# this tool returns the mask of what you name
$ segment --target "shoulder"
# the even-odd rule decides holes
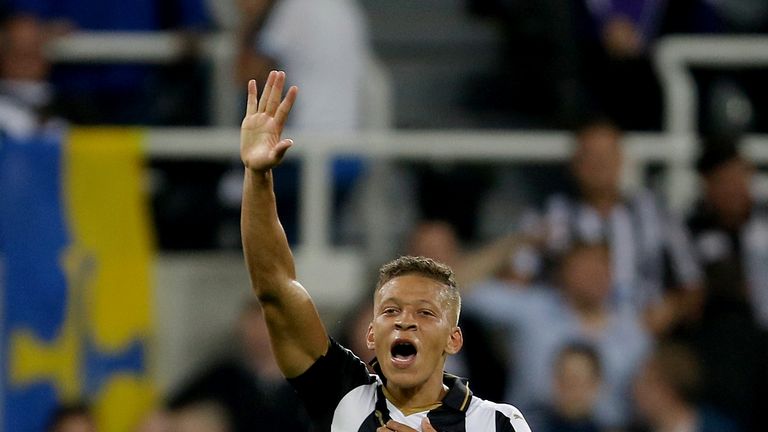
[[[296,377],[288,380],[299,392],[320,399],[328,397],[332,394],[338,400],[351,389],[361,385],[374,383],[376,380],[375,376],[371,375],[363,362],[349,350],[345,348],[333,339],[329,339],[329,347],[325,355],[320,357],[307,371]]]
[[[319,426],[319,430],[330,430],[330,426],[340,418],[357,411],[362,413],[369,409],[371,405],[373,391],[377,382],[376,377],[369,373],[364,363],[350,351],[339,344],[334,340],[330,338],[328,351],[321,357],[303,374],[288,380],[294,388],[305,405],[310,416],[315,424]]]
[[[507,404],[496,403],[473,396],[469,407],[467,411],[467,430],[493,430],[507,432],[531,432],[530,428],[523,415],[517,408],[511,405]]]
[[[336,406],[333,412],[331,423],[333,426],[334,430],[346,431],[359,430],[361,426],[376,408],[376,403],[378,395],[377,387],[382,384],[379,382],[375,381],[369,384],[363,384],[356,387],[346,393]]]

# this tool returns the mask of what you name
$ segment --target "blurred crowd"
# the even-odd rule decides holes
[[[535,431],[593,431],[636,430],[659,431],[761,431],[768,427],[765,409],[768,404],[768,329],[765,319],[768,288],[765,265],[768,261],[768,198],[755,187],[755,168],[740,155],[736,139],[721,138],[706,140],[696,166],[703,185],[700,201],[686,218],[677,217],[649,189],[626,194],[620,188],[623,153],[621,132],[614,124],[601,119],[583,124],[574,134],[575,145],[569,164],[571,184],[525,212],[513,233],[474,250],[462,252],[456,229],[444,221],[426,220],[417,226],[404,253],[417,253],[443,260],[453,265],[464,291],[463,323],[477,324],[502,354],[482,353],[486,361],[477,366],[466,360],[460,370],[478,385],[505,377],[503,392],[492,396],[519,405]],[[464,355],[468,361],[476,347],[469,336]],[[501,357],[506,373],[493,367]]]
[[[703,184],[701,200],[686,219],[676,217],[651,191],[641,190],[629,195],[619,188],[623,158],[622,133],[613,124],[602,119],[586,123],[574,133],[574,148],[569,164],[572,184],[525,212],[516,230],[483,246],[465,249],[455,227],[445,220],[424,219],[415,225],[400,253],[433,257],[454,267],[464,298],[460,324],[467,340],[463,350],[446,364],[449,371],[468,378],[474,391],[492,400],[507,401],[519,406],[536,432],[559,431],[762,431],[768,428],[768,256],[768,197],[753,189],[755,168],[739,154],[736,140],[723,139],[707,141],[696,165]],[[271,354],[265,325],[258,302],[248,301],[236,323],[239,350],[206,367],[168,395],[167,404],[146,421],[141,432],[197,431],[236,432],[265,426],[266,430],[311,430],[293,391],[283,380]],[[372,293],[363,287],[359,303],[340,321],[335,337],[368,362],[374,354],[361,342],[372,316]],[[92,429],[57,429],[51,431],[92,431]]]
[[[130,8],[117,1],[63,0],[6,0],[0,4],[6,37],[4,57],[22,56],[29,59],[4,72],[4,79],[53,83],[37,102],[76,124],[211,125],[208,111],[210,68],[201,52],[200,36],[212,31],[231,32],[237,50],[232,78],[242,85],[249,76],[264,81],[267,70],[276,67],[292,71],[291,78],[307,96],[297,109],[292,126],[302,130],[345,131],[366,127],[364,93],[375,36],[367,22],[387,18],[365,16],[369,0],[230,0],[222,3],[204,0],[140,1]],[[661,90],[651,59],[656,43],[665,36],[679,34],[709,35],[759,34],[768,31],[768,7],[762,0],[577,0],[512,1],[508,0],[464,0],[464,14],[478,17],[498,29],[498,44],[489,45],[488,50],[498,50],[498,63],[491,71],[479,70],[476,85],[468,84],[461,98],[472,110],[501,121],[485,125],[508,128],[574,128],[585,116],[598,112],[611,118],[624,130],[652,130],[661,128],[662,111]],[[164,67],[132,64],[86,66],[63,63],[49,65],[40,49],[45,42],[80,31],[160,31],[173,30],[186,35],[185,55]],[[759,70],[718,70],[695,66],[694,71],[701,102],[700,121],[703,133],[726,133],[768,129],[765,104],[766,86]],[[18,27],[19,20],[27,25],[23,34]]]
[[[489,98],[478,100],[480,104],[500,107],[519,120],[517,124],[541,127],[561,127],[575,124],[584,113],[597,110],[612,117],[622,129],[652,130],[661,128],[662,114],[661,88],[651,58],[656,43],[664,36],[679,34],[712,35],[760,34],[768,31],[768,5],[762,0],[582,0],[578,1],[556,0],[529,1],[495,0],[469,0],[473,11],[499,21],[506,33],[505,54],[492,87],[504,91],[484,92]],[[721,71],[697,67],[694,71],[702,105],[699,122],[704,133],[730,133],[747,128],[766,129],[765,93],[766,87],[759,71]],[[737,113],[727,105],[741,104],[746,107]]]
[[[485,398],[513,403],[524,412],[534,431],[645,431],[651,432],[768,431],[768,199],[755,187],[757,171],[739,152],[739,134],[767,128],[766,80],[756,73],[697,71],[697,82],[702,95],[701,130],[706,134],[696,168],[701,180],[701,199],[688,215],[677,215],[649,188],[626,193],[622,188],[623,130],[658,129],[662,113],[660,90],[649,57],[655,41],[670,33],[756,33],[768,31],[768,3],[763,0],[535,0],[470,0],[468,11],[498,21],[504,32],[504,62],[469,103],[487,110],[490,106],[509,116],[508,126],[568,128],[573,131],[573,152],[556,193],[539,193],[506,232],[478,247],[476,207],[493,180],[481,167],[408,167],[414,220],[396,253],[430,256],[452,266],[465,293],[461,325],[468,337],[464,351],[448,364],[451,371],[469,378],[474,391]],[[195,54],[197,36],[217,27],[204,0],[150,1],[4,0],[0,42],[0,133],[13,139],[60,132],[69,124],[209,125],[204,96],[209,72]],[[238,51],[233,80],[265,79],[267,70],[281,67],[302,90],[291,127],[295,130],[347,133],[365,129],[362,95],[373,52],[363,8],[353,0],[237,0],[233,36]],[[259,305],[248,301],[236,323],[240,348],[174,390],[138,430],[142,432],[236,432],[250,430],[310,431],[305,414],[273,362]],[[239,247],[239,168],[224,164],[197,163],[196,167],[154,164],[160,176],[153,197],[160,244],[167,248]],[[176,29],[187,34],[190,55],[167,67],[124,65],[51,65],[43,46],[61,35],[86,31],[151,31]],[[342,322],[336,336],[365,360],[372,356],[361,342],[371,314],[371,297],[363,288],[360,303]],[[277,175],[276,189],[289,238],[296,241],[298,165],[286,164]],[[334,199],[338,212],[353,212],[344,202],[369,167],[362,160],[344,159],[334,163]],[[87,405],[62,406],[50,419],[50,432],[95,432],[96,424]],[[734,101],[749,109],[733,111]]]

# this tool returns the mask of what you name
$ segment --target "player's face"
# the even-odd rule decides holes
[[[368,347],[374,349],[383,373],[390,385],[404,389],[418,388],[427,385],[440,385],[446,355],[458,353],[463,341],[460,329],[455,324],[455,313],[444,299],[443,292],[444,287],[441,283],[425,277],[416,275],[405,275],[394,278],[385,284],[377,291],[374,301],[374,317],[367,336]]]

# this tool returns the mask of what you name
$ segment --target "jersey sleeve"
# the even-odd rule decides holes
[[[497,425],[496,430],[501,431],[510,430],[516,432],[531,432],[530,427],[520,411],[513,406],[506,404],[499,404],[497,408]],[[511,426],[511,430],[506,426]]]
[[[288,380],[304,403],[308,413],[316,425],[326,425],[330,427],[335,409],[344,396],[353,389],[359,386],[369,384],[375,381],[375,377],[369,374],[367,367],[357,356],[334,340],[330,339],[329,348],[326,354],[318,359],[309,369],[302,374]],[[318,430],[325,430],[328,428],[322,428]]]

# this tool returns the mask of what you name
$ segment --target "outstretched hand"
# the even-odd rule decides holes
[[[263,172],[268,171],[279,164],[287,151],[292,146],[293,141],[289,139],[282,139],[281,135],[291,109],[296,99],[298,88],[294,86],[290,88],[283,99],[282,94],[285,83],[285,72],[271,71],[260,98],[258,98],[256,84],[254,80],[248,82],[248,94],[246,114],[241,127],[241,158],[246,168],[256,171]]]

